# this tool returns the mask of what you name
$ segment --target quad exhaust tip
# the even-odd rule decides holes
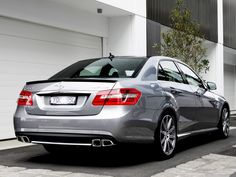
[[[17,137],[18,141],[20,141],[26,143],[30,143],[30,139],[26,136],[19,136]]]
[[[92,142],[92,146],[95,147],[106,147],[115,145],[113,141],[108,139],[93,139]]]
[[[112,143],[114,142],[108,139],[102,139],[101,141],[102,143],[103,148],[104,147],[108,146],[112,146],[116,144]]]
[[[115,144],[112,140],[106,139],[93,139],[92,142],[92,147],[103,147],[114,146]],[[31,142],[30,139],[26,136],[19,136],[17,137],[18,141],[20,141],[25,143],[29,143]]]

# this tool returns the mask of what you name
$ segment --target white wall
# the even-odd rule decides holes
[[[112,52],[115,55],[129,55],[142,56],[146,56],[146,19],[140,16],[134,15],[130,15],[132,16],[111,17],[109,19],[109,37],[107,41],[108,47],[108,52]]]
[[[230,65],[226,64],[224,66],[224,82],[225,90],[224,95],[227,101],[229,102],[231,110],[236,110],[236,89],[235,91],[236,85],[236,74],[235,69],[236,69],[234,65]]]
[[[107,18],[102,16],[81,11],[68,5],[68,6],[60,4],[55,1],[41,0],[0,0],[0,15],[13,18],[26,20],[32,22],[48,25],[79,32],[99,36],[104,37],[108,37],[108,27]]]
[[[97,36],[104,37],[103,44],[103,55],[107,56],[110,51],[117,55],[146,55],[146,18],[145,20],[146,12],[146,0],[108,0],[110,1],[102,0],[97,1],[103,3],[138,14],[138,15],[111,17],[107,17],[79,10],[77,7],[74,7],[69,4],[56,2],[57,1],[39,0],[0,0],[0,15],[11,18],[23,20],[39,24],[51,26]]]
[[[231,110],[236,110],[236,51],[233,49],[229,49],[231,48],[224,47],[224,87],[225,85],[224,94],[224,95],[228,102],[229,100]]]
[[[201,77],[202,76],[204,80],[215,82],[216,82],[216,79],[217,75],[215,74],[216,64],[216,60],[215,62],[216,56],[216,44],[212,42],[208,41],[206,43],[205,41],[204,47],[208,48],[207,49],[206,57],[209,61],[210,62],[209,64],[210,68],[208,72],[207,70],[207,73],[201,73]]]
[[[98,0],[96,1],[101,2],[109,5],[114,6],[119,8],[133,13],[141,16],[146,17],[146,0]]]
[[[208,72],[207,70],[207,73],[202,73],[201,76],[202,76],[204,80],[215,82],[217,86],[217,90],[215,92],[221,95],[224,95],[224,69],[223,54],[223,50],[222,45],[217,44],[213,42],[207,41],[205,41],[204,45],[207,49],[206,57],[209,61],[210,62],[209,64],[210,68]]]
[[[226,47],[224,47],[224,63],[230,65],[236,65],[236,50]]]

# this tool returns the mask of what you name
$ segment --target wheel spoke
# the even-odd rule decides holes
[[[169,120],[169,116],[167,116],[165,120],[166,130],[167,132],[168,130],[168,126]]]
[[[167,144],[167,140],[165,140],[163,148],[163,151],[166,152]]]
[[[166,138],[164,136],[162,140],[161,139],[161,144],[163,144],[165,142]]]
[[[166,134],[166,131],[161,130],[160,133],[164,135]]]
[[[167,130],[170,130],[172,122],[172,118],[170,117],[168,121],[167,128]]]
[[[223,132],[225,132],[226,128],[225,124],[224,126],[223,124]]]
[[[172,126],[169,131],[169,134],[171,134],[175,133],[175,128],[176,127]]]
[[[169,140],[170,146],[171,144],[172,150],[175,146],[175,139],[173,140]]]
[[[227,128],[230,128],[230,124],[228,123],[226,123]]]
[[[168,153],[170,151],[170,147],[168,139],[167,141],[167,145],[166,152]]]
[[[162,123],[163,130],[165,130],[166,132],[167,128],[167,124],[164,119]]]
[[[230,120],[228,118],[226,122],[228,126],[229,124],[230,126]]]
[[[225,108],[224,115],[225,120],[227,117],[228,119],[228,112]]]

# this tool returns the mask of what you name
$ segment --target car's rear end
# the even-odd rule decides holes
[[[142,92],[135,84],[135,78],[146,62],[146,58],[140,58],[136,59],[132,58],[121,59],[103,58],[104,59],[87,60],[74,64],[54,76],[48,80],[42,81],[28,82],[25,86],[20,94],[18,101],[18,106],[14,118],[15,133],[19,141],[28,142],[39,144],[68,145],[92,146],[96,147],[117,145],[117,142],[124,142],[138,139],[134,135],[135,130],[129,129],[129,127],[136,127],[129,124],[138,122],[141,102]],[[144,130],[143,134],[148,134]]]

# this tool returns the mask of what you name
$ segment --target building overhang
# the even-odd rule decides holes
[[[128,15],[132,15],[133,13],[130,12],[107,4],[96,0],[58,0],[47,0],[59,5],[65,6],[79,10],[85,11],[97,15],[95,14],[100,15],[106,17],[124,16]],[[102,13],[98,13],[97,9],[102,9]]]

